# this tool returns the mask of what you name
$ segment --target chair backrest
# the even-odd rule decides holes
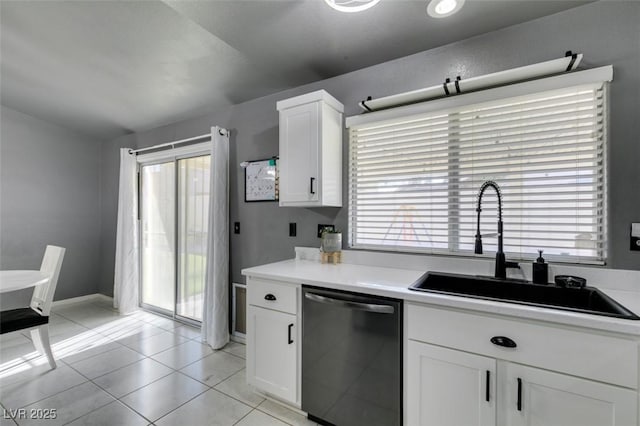
[[[48,273],[51,277],[48,283],[40,285],[35,287],[30,306],[44,316],[49,315],[62,264],[66,248],[48,245],[45,252],[41,266],[40,271]]]

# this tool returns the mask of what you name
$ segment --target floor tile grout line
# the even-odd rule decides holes
[[[54,394],[38,400],[36,401],[32,402],[17,408],[25,408],[31,405],[39,403],[47,399],[68,391],[82,385],[84,385],[90,382],[90,380],[87,380],[72,386],[61,391],[57,392]]]
[[[243,368],[231,374],[215,384],[214,386],[210,385],[199,379],[191,376],[181,371],[182,369],[177,371],[184,375],[201,383],[212,388],[227,380],[234,375],[239,372],[243,369],[247,368],[243,366]],[[185,368],[187,367],[182,368],[184,369]]]
[[[149,422],[149,424],[153,424],[154,422],[149,418],[144,415],[132,407],[130,406],[124,401],[120,399],[117,399],[117,403],[118,402],[123,405],[127,408],[131,410],[138,415],[142,417],[145,421]]]
[[[149,354],[146,354],[142,352],[141,351],[131,347],[123,344],[123,346],[140,354],[146,357],[151,357],[156,355],[167,350],[172,348],[176,346],[172,346],[166,349],[164,349],[160,351]],[[143,339],[141,340],[145,340],[147,339]],[[152,336],[150,337],[155,337],[153,336]]]
[[[170,332],[176,334],[189,340],[194,340],[199,337],[192,338],[179,334],[174,331],[176,327],[170,329],[162,327],[157,325],[152,322],[154,320],[140,319],[132,317],[131,318],[142,323],[148,324],[156,327],[166,332]],[[94,330],[94,327],[89,327],[74,320],[63,316],[65,315],[54,312],[57,315],[61,316],[66,319],[78,325],[88,329],[104,336],[111,338],[111,337],[102,332]],[[166,319],[170,321],[177,322],[173,319],[144,310],[141,311],[157,317],[158,318]],[[180,322],[178,322],[179,326],[194,327]],[[153,337],[152,335],[147,337]],[[104,308],[100,308],[104,310]]]
[[[143,353],[133,348],[114,340],[109,339],[112,341],[108,343],[116,343],[122,347],[129,349],[141,355],[145,358],[149,358],[160,353],[173,348],[179,345],[179,344],[149,355]],[[104,354],[121,348],[115,348],[104,352],[99,353],[77,361],[73,363],[81,362]],[[114,372],[141,360],[137,360],[132,363],[125,365],[114,370],[96,377],[96,378],[101,377],[112,372]],[[85,376],[77,370],[73,369],[85,377],[90,380],[87,376]],[[140,340],[146,340],[146,339],[155,336],[149,336]],[[65,362],[65,364],[71,366],[70,363]],[[177,370],[170,366],[166,366],[175,370]],[[157,362],[161,361],[154,360],[153,360]],[[103,334],[99,332],[95,333]],[[108,338],[110,336],[104,336]],[[187,342],[182,342],[185,343]],[[65,359],[60,359],[63,360]]]
[[[217,353],[224,353],[230,355],[234,357],[242,360],[246,363],[246,358],[243,358],[237,355],[228,352],[223,349],[217,349],[219,350],[212,349],[213,351],[212,353],[207,355],[180,368],[180,370],[184,369],[200,361],[205,358],[209,357],[216,354]]]
[[[134,362],[121,367],[109,373],[87,380],[106,393],[115,400],[108,403],[118,402],[142,417],[144,419],[150,423],[148,424],[153,424],[153,421],[146,417],[141,413],[131,407],[122,400],[122,398],[164,378],[173,373],[177,372],[174,368],[172,372],[171,372],[146,384],[143,386],[125,394],[119,397],[114,395],[93,380],[96,379],[134,364]],[[96,411],[104,406],[91,410],[91,411],[73,420],[74,421],[81,417],[88,415]],[[151,359],[145,355],[144,358],[135,362],[137,362],[141,361],[145,359]],[[82,375],[83,374],[74,369],[77,372]]]
[[[69,365],[69,363],[62,358],[57,357],[59,358],[56,358],[56,361],[62,361],[65,365]],[[91,358],[100,354],[96,354],[83,359],[76,362],[82,361],[82,360]],[[56,346],[56,344],[63,342],[63,341],[59,342],[53,343],[50,345],[54,347]],[[33,345],[33,343],[29,338],[29,344]],[[44,357],[44,355],[40,354],[39,353],[38,357]],[[119,342],[111,341],[108,343],[117,343]],[[31,352],[37,352],[37,348],[36,350],[34,345],[34,351]],[[91,331],[91,328],[86,330]],[[95,334],[101,334],[99,333],[95,332],[97,333]],[[57,336],[53,336],[51,337],[55,337]],[[26,342],[25,345],[27,345]],[[125,345],[120,345],[123,346]]]
[[[149,357],[143,355],[143,358],[124,365],[115,369],[111,371],[92,378],[90,378],[77,369],[73,367],[73,365],[69,364],[67,365],[79,374],[99,387],[109,393],[108,391],[98,384],[94,382],[94,380],[123,369],[143,360]],[[112,351],[108,351],[103,353],[108,353]],[[85,360],[81,360],[80,363]],[[86,358],[89,359],[91,358]]]
[[[125,406],[126,409],[130,409],[136,414],[141,416],[145,421],[150,422],[147,424],[154,424],[150,420],[143,416],[139,413],[127,405],[122,401],[116,398],[113,398],[115,399],[106,404],[98,408],[92,410],[70,421],[63,424],[62,426],[67,425],[79,419],[87,416],[107,406],[108,405],[115,403],[119,403],[124,406]]]
[[[116,342],[123,346],[135,351],[147,357],[151,357],[152,356],[173,348],[182,344],[187,343],[186,341],[169,347],[153,353],[148,355],[143,353],[128,345],[114,340]],[[142,338],[138,342],[150,339],[160,335],[163,332]],[[192,340],[184,336],[178,335],[180,337],[187,339],[187,341]],[[167,330],[162,331],[164,332],[168,332],[175,335],[177,334]],[[124,338],[132,337],[136,335],[134,333],[133,335],[127,336]]]
[[[89,383],[90,382],[108,395],[114,399],[108,403],[102,406],[94,409],[78,417],[70,422],[64,424],[67,424],[80,418],[88,415],[100,409],[101,408],[114,402],[119,402],[126,407],[130,409],[147,421],[151,423],[153,422],[147,418],[137,411],[130,407],[123,401],[118,397],[112,394],[97,383],[92,380],[87,378]],[[79,371],[74,369],[76,371],[84,377],[87,377],[83,375]],[[132,391],[124,395],[125,396],[136,391]],[[125,367],[122,367],[113,371],[116,371]],[[138,390],[142,388],[139,388],[135,390]],[[155,381],[160,380],[159,378]],[[57,393],[53,395],[57,395]],[[132,364],[127,364],[130,365]],[[173,373],[168,373],[171,374]],[[98,376],[101,377],[103,376]],[[162,376],[165,377],[167,376]],[[88,382],[83,382],[86,383]]]
[[[53,311],[53,313],[67,320],[87,329],[104,336],[111,338],[103,332],[95,330],[95,326],[90,327],[75,320],[71,318],[65,316],[59,312]],[[140,319],[132,317],[129,317],[138,322],[149,324],[154,326],[165,331],[173,332],[173,329],[167,329],[163,327],[155,325],[150,321],[144,319]],[[106,312],[118,313],[116,311],[111,311],[98,306],[98,307]],[[150,313],[151,315],[155,315],[160,318],[165,318],[165,317]],[[116,317],[122,317],[127,318],[127,316],[122,316],[118,314]],[[143,312],[148,312],[147,310]]]
[[[98,386],[106,392],[113,396],[117,399],[121,399],[154,383],[155,383],[160,380],[165,378],[170,375],[174,373],[180,372],[176,370],[169,367],[172,371],[167,374],[160,377],[140,387],[128,392],[124,394],[119,397],[117,397],[109,392],[108,390],[103,388],[103,387],[96,383],[97,387]]]
[[[234,424],[233,422],[233,426],[237,425],[239,423],[245,418],[251,414],[257,408],[253,407],[250,407],[252,408],[248,413],[243,416],[237,421]]]
[[[37,400],[17,408],[24,408],[30,405],[32,405],[43,401],[59,394],[67,391],[76,387],[87,383],[91,381],[90,379],[83,375],[80,375],[86,380],[82,382],[63,389],[53,394]],[[22,383],[22,381],[14,383],[15,384]],[[79,374],[80,374],[77,370],[73,369],[75,371]],[[67,365],[67,367],[71,368],[71,366]],[[24,379],[26,380],[24,381],[28,380],[30,379]]]
[[[92,331],[92,329],[86,326],[66,317],[55,312],[51,312],[54,314],[60,316],[66,320],[74,324],[83,328],[87,331]],[[21,330],[20,334],[24,336],[31,341],[30,334],[28,335],[24,334]],[[50,338],[56,336],[50,334]],[[48,323],[49,326],[51,326],[51,323]]]
[[[215,385],[213,386],[207,385],[209,386],[221,393],[235,400],[251,407],[255,409],[256,408],[263,402],[267,399],[261,396],[262,395],[255,393],[260,396],[260,398],[264,399],[254,407],[250,405],[246,402],[239,399],[232,395],[228,394],[222,390],[215,388],[218,386],[227,381],[244,370],[246,370],[246,367],[241,368],[243,369],[237,371]]]
[[[209,389],[206,389],[201,392],[200,392],[191,398],[160,417],[154,420],[149,420],[152,424],[167,416],[181,407],[191,401],[203,394],[213,389],[210,386],[206,385]],[[175,372],[182,374],[187,377],[192,379],[192,378],[177,371]],[[129,407],[123,400],[122,402]],[[146,416],[145,419],[147,419]]]
[[[0,403],[0,407],[2,407],[3,413],[3,418],[6,412],[7,412],[7,408],[5,406],[1,401]],[[10,420],[14,425],[17,425],[17,422],[13,419],[15,418],[11,417],[6,420]]]
[[[56,310],[52,310],[51,312],[56,315],[60,316],[65,319],[83,327],[91,329],[94,327],[87,327],[87,326],[80,323],[73,319],[68,317]],[[79,304],[73,304],[71,305],[65,305],[69,307],[76,305],[76,306]],[[98,308],[105,311],[106,312],[110,312],[100,307]],[[79,302],[77,303],[81,303],[83,302]]]
[[[152,384],[174,373],[178,373],[188,378],[196,381],[204,385],[208,388],[199,393],[192,398],[184,402],[156,420],[157,421],[171,413],[209,390],[213,390],[242,404],[250,408],[250,412],[258,408],[261,403],[254,407],[210,385],[200,381],[176,369],[169,367],[173,371],[161,377],[119,397],[114,395],[93,380],[119,370],[135,363],[136,362],[126,365],[103,375],[90,379],[79,371],[74,368],[70,365],[67,366],[72,369],[82,376],[86,381],[29,404],[25,405],[25,407],[42,401],[79,386],[87,383],[91,383],[114,399],[113,400],[82,415],[69,421],[67,424],[80,418],[88,415],[113,402],[118,401],[154,425],[154,422],[139,412],[122,400],[123,398]],[[216,386],[222,383],[241,371],[241,369],[222,380],[215,385]],[[290,424],[282,420],[261,410],[258,410],[285,423]],[[150,359],[149,357],[144,357]],[[138,362],[143,360],[138,360]]]
[[[257,409],[257,408],[263,401],[254,407],[248,404],[247,402],[243,401],[232,395],[228,394],[221,390],[216,388],[217,387],[212,387],[212,389],[213,389],[232,399],[241,403],[248,406],[253,409]],[[219,383],[218,384],[218,385],[224,382],[224,381]],[[226,381],[227,380],[229,379],[224,380]]]
[[[174,329],[167,329],[163,328],[144,320],[135,319],[142,323],[148,323],[161,329],[172,333],[186,339],[184,342],[150,355],[143,354],[121,343],[104,333],[94,330],[100,325],[89,327],[80,323],[59,313],[55,312],[53,313],[81,327],[87,331],[92,331],[108,339],[110,343],[115,343],[141,354],[142,358],[122,366],[116,369],[98,376],[91,378],[82,373],[62,358],[59,360],[65,365],[85,379],[82,383],[72,386],[41,399],[30,403],[24,406],[31,405],[52,397],[86,383],[91,383],[112,398],[108,403],[94,409],[70,421],[71,422],[88,415],[116,401],[130,409],[152,425],[155,423],[125,403],[122,399],[132,393],[141,389],[174,373],[178,373],[186,377],[204,385],[206,389],[196,395],[173,409],[161,417],[161,418],[171,413],[206,392],[212,389],[224,396],[232,399],[250,408],[249,414],[258,407],[253,407],[245,402],[214,388],[246,368],[246,366],[226,377],[212,386],[194,378],[186,374],[180,370],[218,352],[223,352],[247,362],[244,358],[233,353],[225,351],[224,349],[217,350],[190,363],[179,369],[165,364],[151,357],[191,341],[195,341],[203,345],[207,345],[206,343],[199,340],[199,337],[191,338],[178,333]],[[150,359],[168,368],[170,372],[141,387],[119,397],[117,397],[94,381],[106,375],[113,373],[130,366],[145,359]],[[74,362],[75,364],[121,348],[115,348]],[[179,325],[191,328],[192,326],[184,324]],[[105,309],[97,305],[100,309],[105,310]]]
[[[127,348],[125,347],[127,346],[121,345],[121,347],[110,349],[87,357],[85,358],[80,359],[76,361],[71,362],[67,361],[64,361],[64,357],[60,360],[66,363],[65,364],[70,366],[73,364],[75,364],[89,360],[98,356],[99,356],[121,349],[122,346],[123,347]],[[129,349],[133,350],[134,349],[128,348]]]
[[[151,356],[149,356],[149,358],[163,365],[173,369],[177,371],[179,371],[184,368],[188,367],[188,366],[197,362],[207,357],[212,354],[206,355],[196,360],[178,368],[174,367],[159,360],[153,357],[160,354],[172,349],[176,348],[177,346],[170,348],[165,351],[160,352]]]
[[[119,345],[120,347],[107,350],[108,351],[101,352],[73,362],[70,362],[63,357],[64,358],[56,358],[56,361],[61,362],[65,365],[70,366],[73,364],[85,361],[98,356],[123,348],[126,348],[131,350],[141,355],[146,358],[149,358],[150,356],[144,354],[116,341],[113,340],[107,343],[115,343]],[[44,357],[44,355],[40,354],[38,354],[38,355],[35,359],[40,357]],[[76,372],[77,370],[79,374],[83,374],[78,371],[79,370],[74,369]],[[124,367],[125,366],[121,367],[113,371],[119,370],[119,369]],[[35,347],[33,352],[36,352]],[[30,342],[31,345],[34,342]],[[94,348],[91,348],[87,350],[90,350]],[[151,355],[156,355],[156,353],[155,353]],[[108,374],[110,373],[106,373],[104,374]],[[24,380],[28,380],[30,379],[26,379]],[[85,377],[87,376],[82,375]],[[55,346],[55,344],[52,345]]]
[[[62,424],[64,425],[68,424],[82,417],[100,409],[109,404],[113,403],[116,399],[112,399],[114,400],[109,401],[103,405],[100,406],[95,408],[84,414],[74,418]],[[84,382],[76,386],[73,386],[75,387],[83,385],[87,383],[91,383],[95,385],[97,388],[97,385],[90,380],[86,382]],[[62,392],[59,392],[49,397],[50,398],[54,396],[58,395]],[[63,392],[65,392],[71,389],[73,389],[73,387],[72,387]],[[104,389],[102,389],[98,387],[98,389],[102,390]],[[45,399],[41,400],[42,401]]]
[[[222,350],[218,350],[224,352],[237,358],[239,358],[246,361],[246,357],[243,357],[235,354],[231,352],[225,351],[224,349],[220,349]]]

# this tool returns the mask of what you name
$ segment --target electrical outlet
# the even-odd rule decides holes
[[[640,223],[632,223],[631,226],[630,245],[630,249],[633,251],[640,251]]]
[[[318,224],[317,233],[317,237],[320,238],[322,237],[322,234],[325,229],[332,230],[330,231],[335,231],[335,226],[331,224]]]
[[[240,222],[234,222],[234,234],[240,234]]]
[[[289,223],[289,236],[292,237],[296,237],[297,233],[297,227],[296,223]]]

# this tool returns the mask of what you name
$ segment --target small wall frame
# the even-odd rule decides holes
[[[277,157],[272,157],[274,158],[246,162],[245,173],[245,202],[254,202],[275,201],[279,201],[279,176],[278,169],[279,161]]]

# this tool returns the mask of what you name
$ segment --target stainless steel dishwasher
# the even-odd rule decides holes
[[[400,300],[320,288],[302,285],[302,410],[308,413],[310,419],[321,424],[341,426],[362,425],[398,426],[402,424],[402,304]]]

